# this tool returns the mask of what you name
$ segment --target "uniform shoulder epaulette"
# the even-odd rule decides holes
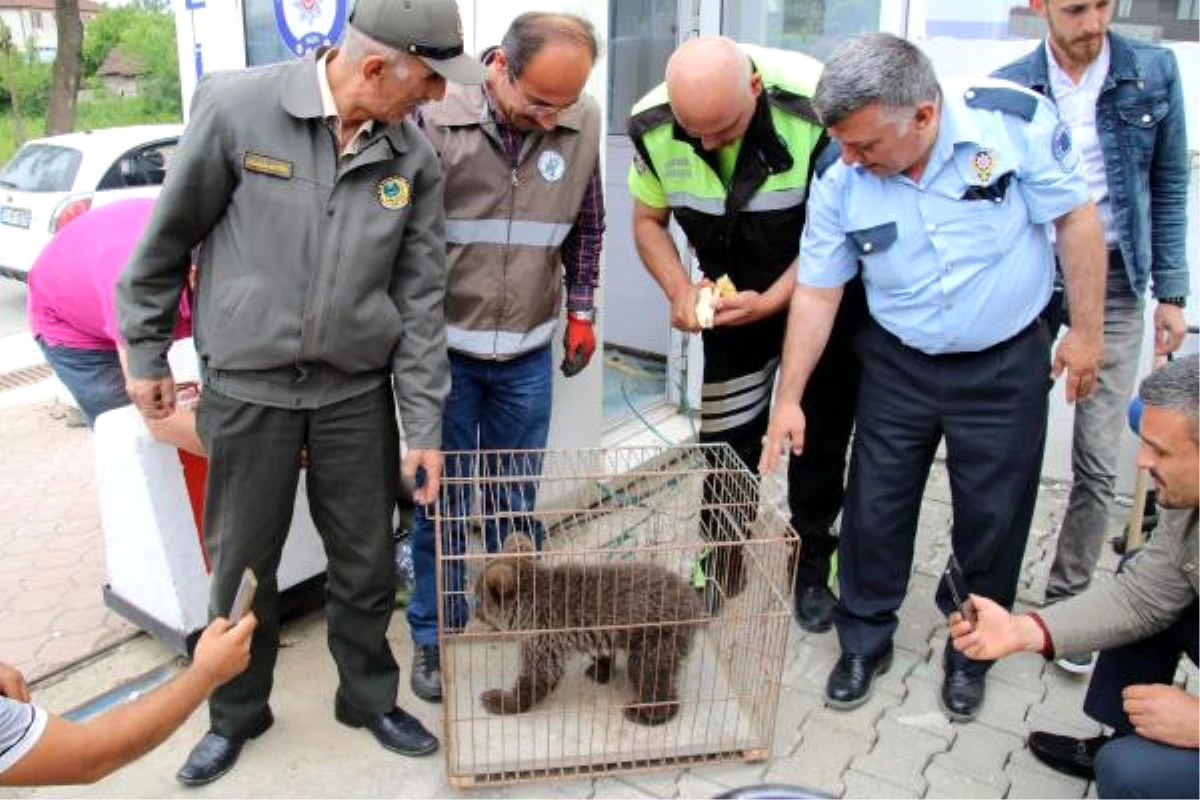
[[[992,111],[998,111],[1019,117],[1027,122],[1033,120],[1038,107],[1038,100],[1035,94],[1019,89],[1000,86],[973,86],[964,91],[963,98],[966,105],[971,108]]]
[[[636,151],[638,158],[642,164],[657,176],[657,172],[645,144],[644,137],[648,132],[666,123],[674,124],[674,118],[669,103],[664,102],[641,110],[631,115],[627,124],[627,132]]]
[[[824,173],[835,163],[840,159],[841,153],[841,145],[836,139],[826,139],[826,143],[824,147],[819,150],[814,161],[814,173],[818,178],[823,177]]]
[[[812,124],[820,126],[820,121],[810,98],[790,91],[778,86],[772,86],[767,91],[768,101],[773,105],[781,108],[796,116]]]
[[[631,115],[627,124],[628,135],[633,139],[639,139],[651,130],[665,123],[673,120],[673,115],[669,103],[664,102],[660,104],[651,106]]]

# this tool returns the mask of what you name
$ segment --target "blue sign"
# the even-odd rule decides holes
[[[347,0],[273,0],[276,26],[282,40],[289,51],[298,58],[322,46],[336,45],[342,37],[348,15]]]

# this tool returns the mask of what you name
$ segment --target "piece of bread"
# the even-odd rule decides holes
[[[714,323],[715,307],[716,299],[713,288],[708,285],[704,285],[699,289],[696,310],[696,317],[700,327],[705,329],[712,328]]]

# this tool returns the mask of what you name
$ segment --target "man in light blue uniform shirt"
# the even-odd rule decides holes
[[[888,34],[868,34],[843,42],[827,62],[813,101],[836,145],[816,164],[790,314],[783,371],[763,458],[762,471],[771,470],[784,448],[803,449],[804,418],[798,400],[824,345],[845,284],[861,270],[872,318],[857,340],[863,371],[839,551],[840,597],[835,616],[842,653],[826,684],[826,704],[848,710],[868,700],[874,676],[890,667],[897,611],[906,592],[923,489],[935,452],[944,437],[953,508],[952,546],[968,589],[1011,607],[1035,502],[1046,428],[1048,377],[1066,372],[1066,395],[1071,402],[1092,392],[1102,352],[1101,319],[1105,253],[1100,224],[1069,132],[1046,100],[1013,84],[992,80],[940,87],[929,61],[914,45]],[[987,667],[947,647],[940,703],[951,720],[973,720],[983,701]],[[1049,224],[1054,224],[1072,310],[1072,327],[1051,361],[1049,332],[1042,315],[1051,296],[1054,270]],[[942,585],[936,602],[947,613],[954,609],[950,589]]]

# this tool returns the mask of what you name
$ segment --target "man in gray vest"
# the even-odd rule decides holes
[[[176,397],[166,355],[193,248],[199,245],[195,336],[204,382],[196,423],[210,459],[203,528],[213,568],[209,613],[214,617],[228,612],[244,568],[251,567],[260,579],[254,608],[258,621],[248,671],[216,691],[209,702],[211,726],[176,777],[187,786],[211,782],[232,768],[245,742],[265,732],[274,722],[268,702],[280,635],[276,575],[293,508],[302,448],[307,454],[307,484],[311,510],[329,557],[326,596],[330,648],[339,668],[334,716],[345,725],[368,729],[385,748],[406,755],[432,754],[439,742],[414,718],[395,706],[399,670],[386,637],[394,603],[391,527],[402,475],[396,410],[402,415],[410,447],[402,472],[429,476],[415,498],[426,503],[435,497],[441,464],[441,409],[449,387],[444,325],[445,245],[440,173],[434,152],[406,117],[419,103],[443,97],[447,80],[478,83],[484,75],[477,62],[463,56],[461,26],[454,0],[357,0],[343,46],[312,59],[209,76],[197,86],[190,121],[149,225],[118,286],[118,310],[128,351],[128,392],[142,414],[150,420],[170,414]]]
[[[453,455],[453,451],[539,450],[546,447],[551,409],[551,341],[557,325],[564,281],[567,295],[566,354],[561,369],[568,378],[583,370],[594,352],[593,303],[604,224],[602,181],[599,169],[600,114],[596,102],[582,92],[597,56],[597,41],[590,23],[572,15],[532,12],[516,17],[500,44],[482,54],[488,77],[483,87],[451,87],[444,101],[422,111],[422,126],[439,154],[445,181],[448,277],[446,311],[452,387],[443,418],[446,476],[471,475],[475,455]],[[412,540],[416,583],[407,614],[415,645],[411,682],[415,695],[434,702],[441,698],[433,521],[419,510]],[[520,513],[534,508],[536,484],[533,480],[502,483],[482,493],[488,520],[504,517],[503,524],[488,523],[485,533],[488,549],[494,552],[513,527],[523,529],[541,547],[541,528]],[[535,453],[515,457],[485,453],[482,469],[491,476],[538,476],[542,464]],[[448,567],[445,574],[446,622],[451,628],[466,622],[460,570]],[[444,555],[460,554],[465,546],[466,527],[460,522],[443,533]],[[460,521],[472,512],[470,495],[447,497],[447,517]]]

